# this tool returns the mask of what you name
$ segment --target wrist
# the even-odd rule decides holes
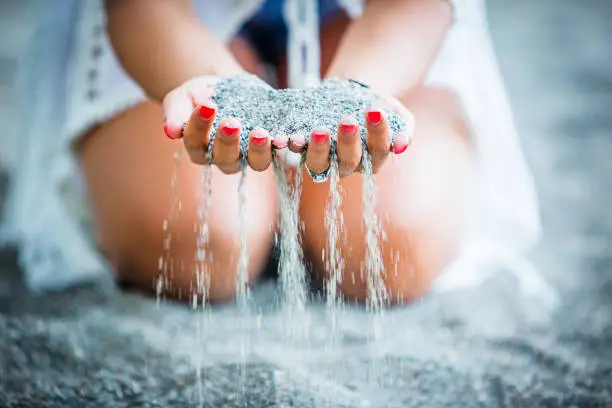
[[[245,71],[240,65],[232,56],[229,56],[223,60],[218,61],[211,67],[206,75],[212,75],[220,77],[229,77],[241,74],[245,72]]]

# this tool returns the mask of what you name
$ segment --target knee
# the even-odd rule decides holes
[[[430,224],[415,228],[405,220],[405,214],[399,213],[392,217],[382,216],[382,230],[385,236],[378,236],[378,245],[383,265],[381,276],[390,299],[392,303],[402,303],[417,299],[425,294],[438,274],[446,265],[453,254],[455,246],[452,240],[452,231],[446,230],[433,231],[434,226]],[[338,288],[345,299],[360,302],[367,301],[369,280],[366,268],[366,256],[367,248],[361,199],[358,194],[352,201],[352,205],[343,206],[344,227],[340,235],[339,255],[342,260],[342,280]],[[315,206],[309,206],[307,211],[302,211],[305,218],[305,227],[303,233],[304,248],[317,280],[324,282],[328,279],[331,273],[322,255],[330,252],[327,247],[328,243],[328,233],[322,220],[325,216],[323,208],[317,212]],[[347,188],[347,195],[354,191]],[[405,203],[402,207],[405,212]]]
[[[383,266],[381,276],[389,299],[392,304],[402,304],[419,299],[426,294],[439,274],[452,260],[455,256],[458,246],[447,237],[433,239],[420,232],[389,228],[385,232],[387,237],[385,241],[379,240]],[[345,258],[343,282],[341,288],[344,297],[360,302],[366,302],[368,294],[369,280],[367,275],[365,254],[366,250],[365,244],[352,249],[351,254]],[[357,257],[355,253],[363,255]]]
[[[243,246],[242,237],[230,234],[218,224],[210,228],[210,234],[208,252],[204,254],[206,259],[202,262],[208,273],[208,299],[212,302],[220,302],[232,300],[236,296],[238,271],[240,267]],[[268,263],[272,248],[273,236],[271,229],[265,230],[248,230],[245,238],[247,262],[246,264],[248,284],[252,285],[256,282]],[[194,275],[192,274],[183,278],[181,285],[185,287],[193,285]],[[189,256],[188,252],[185,256]]]
[[[122,279],[146,289],[153,289],[159,277],[164,277],[166,295],[186,299],[197,289],[198,274],[204,273],[206,285],[207,299],[212,302],[221,302],[231,300],[236,293],[236,280],[242,246],[241,236],[228,228],[217,220],[211,220],[208,224],[208,240],[203,253],[198,244],[198,236],[201,222],[197,219],[169,221],[167,229],[162,228],[164,223],[154,214],[141,213],[139,228],[133,229],[139,237],[121,241],[114,249],[114,262]],[[272,248],[273,232],[271,228],[249,228],[246,234],[246,241],[248,253],[248,264],[247,268],[249,283],[255,282],[266,265]]]
[[[472,180],[473,162],[468,130],[459,99],[450,91],[432,88],[422,88],[401,99],[415,115],[416,133],[410,149],[395,160],[388,162],[376,176],[378,183],[378,214],[383,223],[385,238],[379,237],[384,269],[383,278],[390,296],[394,302],[407,301],[421,297],[429,288],[437,276],[455,258],[465,226],[465,217]],[[341,182],[344,191],[342,207],[345,239],[341,239],[340,253],[344,262],[344,275],[341,289],[346,297],[362,301],[367,298],[367,281],[364,270],[366,249],[363,216],[363,196],[361,176],[349,176]],[[327,189],[306,183],[302,197],[308,197],[309,203],[304,203],[301,213],[305,222],[304,241],[306,250],[319,277],[325,280],[327,273],[320,254],[326,249],[327,235],[324,223]]]

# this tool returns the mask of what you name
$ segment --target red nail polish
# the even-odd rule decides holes
[[[375,125],[379,124],[382,120],[382,112],[377,110],[372,110],[374,111],[369,111],[367,114],[367,118],[370,123],[374,125]]]
[[[329,137],[329,134],[325,132],[313,132],[311,136],[315,143],[319,144],[323,144],[326,143]]]
[[[263,131],[260,130],[258,131],[253,132],[252,136],[252,140],[255,145],[257,145],[261,146],[266,144],[268,139],[268,135]]]
[[[227,126],[223,126],[222,129],[223,134],[229,137],[233,137],[237,135],[238,135],[239,131],[240,131],[240,127],[236,126],[226,125]]]
[[[397,142],[393,144],[393,149],[392,149],[394,154],[400,154],[406,151],[409,145],[410,144],[405,142],[401,141],[403,142]]]
[[[347,135],[351,135],[355,133],[357,127],[356,124],[352,123],[341,123],[340,126],[341,132]]]
[[[169,139],[174,140],[177,138],[172,135],[172,132],[170,128],[166,122],[165,121],[163,128],[165,134]]]
[[[204,105],[203,104],[200,108],[199,113],[202,119],[206,120],[210,120],[214,115],[215,113],[215,109],[211,107]]]

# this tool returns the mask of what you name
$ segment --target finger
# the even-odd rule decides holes
[[[213,148],[213,163],[223,172],[227,174],[237,173],[241,168],[240,157],[240,136],[241,126],[238,120],[234,118],[227,118],[220,123],[214,139]]]
[[[183,133],[183,141],[190,158],[194,163],[201,164],[209,164],[206,155],[210,138],[211,129],[214,122],[216,111],[216,105],[203,105],[195,108],[185,126]]]
[[[396,135],[395,140],[392,146],[391,145],[391,150],[394,154],[398,155],[404,153],[410,145],[412,138],[408,136],[405,132],[401,132]]]
[[[215,94],[215,84],[204,81],[197,81],[195,82],[188,83],[187,90],[188,94],[194,107],[201,105],[205,105],[209,104],[213,102],[213,98]]]
[[[303,152],[306,145],[306,140],[303,134],[299,133],[298,133],[291,135],[288,146],[290,151],[294,152],[295,153],[301,153]]]
[[[384,163],[389,154],[391,143],[391,132],[386,118],[381,109],[375,108],[371,108],[366,113],[366,121],[367,135],[366,144],[372,163],[372,169],[375,174]]]
[[[337,149],[339,173],[340,177],[344,177],[353,173],[359,165],[361,161],[362,151],[361,140],[358,122],[353,118],[349,117],[340,121],[338,128],[338,132]]]
[[[181,87],[169,93],[163,100],[163,107],[165,116],[164,127],[164,131],[167,136],[172,139],[177,139],[181,137],[182,128],[189,119],[193,111],[193,107],[190,96],[188,94],[185,88]]]
[[[257,171],[263,171],[268,168],[272,160],[271,140],[268,132],[261,128],[256,128],[251,133],[249,137],[249,144],[247,160],[250,167]]]
[[[287,148],[289,141],[288,137],[285,135],[278,135],[277,137],[276,135],[272,141],[272,147],[277,150],[281,150],[285,148]]]
[[[402,127],[400,130],[401,135],[396,135],[394,144],[396,144],[398,139],[401,139],[398,145],[407,147],[410,143],[415,129],[415,119],[413,114],[408,110],[404,104],[394,97],[388,96],[383,99],[385,107],[388,111],[394,113],[404,122]],[[394,147],[392,145],[392,151],[394,151]]]
[[[330,134],[329,130],[322,128],[318,128],[312,131],[309,143],[308,144],[306,156],[306,164],[311,171],[317,173],[325,171],[329,168],[330,140]]]

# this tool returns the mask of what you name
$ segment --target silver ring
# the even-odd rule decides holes
[[[310,170],[307,164],[305,164],[306,169],[309,175],[312,179],[314,183],[323,183],[327,181],[329,174],[330,170],[330,166],[325,170],[322,172],[314,172]]]

